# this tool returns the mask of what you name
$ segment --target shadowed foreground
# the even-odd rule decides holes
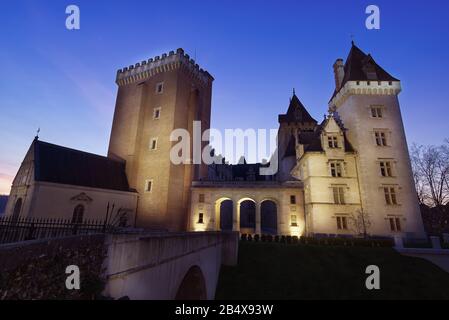
[[[422,259],[401,256],[392,249],[388,248],[340,247],[314,246],[268,243],[240,242],[239,255],[239,263],[237,267],[222,267],[216,294],[216,299],[357,299],[449,299],[449,274],[427,261]],[[366,275],[365,270],[368,265],[376,265],[380,268],[381,278],[381,290],[368,291],[365,286]]]

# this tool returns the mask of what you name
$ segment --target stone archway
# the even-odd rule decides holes
[[[278,232],[277,223],[278,217],[279,219],[277,212],[278,212],[278,208],[276,202],[272,200],[264,200],[261,204],[261,232],[264,234],[269,234],[276,235]]]
[[[255,232],[256,224],[256,204],[254,200],[250,199],[244,199],[240,201],[239,202],[239,210],[240,232],[243,233],[253,233]]]
[[[217,222],[216,229],[217,230],[222,230],[231,231],[233,227],[233,202],[230,198],[224,197],[217,200],[216,199],[215,208],[216,216],[215,218]]]
[[[205,279],[203,274],[201,270],[198,266],[192,266],[189,270],[184,277],[176,293],[175,300],[207,300],[207,293]]]

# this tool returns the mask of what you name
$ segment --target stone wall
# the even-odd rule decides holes
[[[75,300],[99,298],[104,286],[103,275],[103,262],[106,255],[104,244],[104,235],[84,235],[40,241],[32,241],[25,243],[9,244],[0,246],[0,300],[62,300],[66,299]],[[68,276],[65,272],[68,265],[77,265],[80,270],[80,290],[67,290],[65,283]]]

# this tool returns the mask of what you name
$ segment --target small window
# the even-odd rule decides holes
[[[334,187],[332,188],[333,190],[334,204],[345,204],[344,191],[344,187]]]
[[[157,84],[156,87],[156,93],[158,94],[162,94],[164,89],[164,84],[165,83],[161,82]]]
[[[198,224],[203,224],[204,222],[204,215],[203,213],[199,213],[198,218]]]
[[[145,183],[145,192],[152,192],[153,182],[153,180],[147,180]]]
[[[74,208],[74,209],[72,217],[72,223],[75,224],[81,224],[83,221],[84,210],[84,206],[80,204]]]
[[[297,216],[295,215],[291,215],[291,226],[297,226]]]
[[[401,222],[399,217],[391,217],[389,218],[390,226],[391,231],[396,232],[400,232],[401,230]]]
[[[203,194],[199,194],[199,203],[204,203],[205,201],[205,195]]]
[[[328,137],[328,144],[329,148],[338,148],[338,140],[337,136],[333,135],[329,136]]]
[[[375,135],[376,145],[379,146],[387,146],[387,144],[386,133],[382,131],[375,131]]]
[[[342,166],[341,162],[337,161],[332,161],[334,162],[330,162],[330,166],[331,176],[334,177],[342,177]]]
[[[378,106],[371,106],[371,116],[374,118],[383,118],[383,112],[382,107]]]
[[[380,171],[382,176],[385,177],[392,177],[392,165],[390,161],[381,161],[380,164]]]
[[[158,120],[156,119],[160,119],[161,108],[160,107],[158,108],[154,108],[153,113],[153,119]]]
[[[343,216],[338,216],[336,217],[337,225],[337,229],[340,230],[348,230],[348,228],[347,217]]]
[[[157,148],[157,138],[152,138],[150,144],[150,149],[152,150],[156,150]]]
[[[290,204],[294,205],[295,203],[296,205],[296,196],[295,195],[291,195],[290,198]]]
[[[398,204],[397,201],[396,191],[394,187],[384,187],[384,192],[385,200],[387,205],[396,205]]]

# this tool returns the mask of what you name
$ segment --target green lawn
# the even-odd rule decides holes
[[[392,249],[382,248],[312,246],[290,244],[241,242],[239,249],[239,264],[235,267],[222,267],[216,295],[216,299],[220,300],[237,299],[449,299],[449,274],[427,261],[422,259],[401,256]],[[366,289],[365,284],[366,277],[365,270],[368,265],[376,265],[380,268],[381,278],[381,289],[370,291]]]

